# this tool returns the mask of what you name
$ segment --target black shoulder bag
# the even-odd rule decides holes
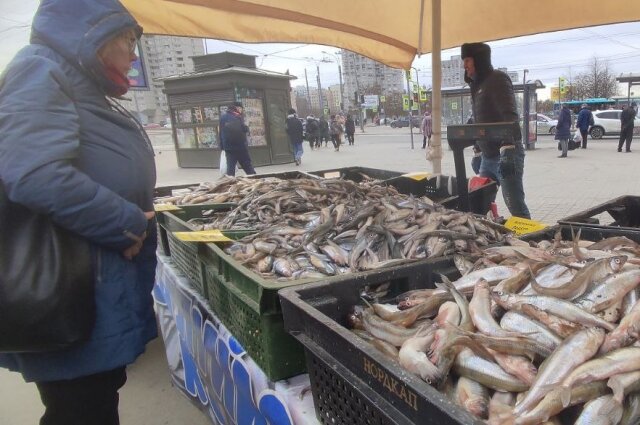
[[[9,201],[4,186],[0,181],[0,352],[34,352],[60,350],[89,339],[95,322],[94,279],[88,242],[53,223],[47,215],[38,214],[23,206]]]

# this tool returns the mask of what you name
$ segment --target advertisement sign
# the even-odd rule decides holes
[[[364,99],[363,106],[364,107],[368,109],[375,107],[377,107],[379,103],[379,100],[378,95],[364,95]]]
[[[410,100],[408,95],[402,95],[403,109],[403,111],[409,111],[410,109]]]
[[[169,257],[159,256],[153,293],[157,318],[164,342],[169,370],[174,385],[196,406],[207,414],[212,424],[219,425],[267,424],[274,425],[317,425],[311,392],[307,390],[310,384],[308,375],[301,375],[277,382],[270,381],[241,345],[210,309],[206,300],[194,289],[189,280],[174,267]]]
[[[128,81],[129,79],[130,89],[135,90],[140,90],[149,89],[148,80],[146,76],[145,67],[143,61],[142,52],[140,48],[140,42],[138,42],[135,49],[135,53],[137,57],[136,61],[132,63],[131,69],[127,75]]]

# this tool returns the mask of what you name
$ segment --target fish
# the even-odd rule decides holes
[[[497,391],[520,392],[526,391],[529,387],[526,383],[505,372],[500,366],[477,355],[467,348],[464,348],[456,357],[453,367],[457,374],[469,378]]]
[[[493,298],[496,302],[504,308],[509,310],[514,309],[521,309],[523,305],[530,305],[536,307],[541,310],[567,320],[587,326],[596,326],[609,331],[614,330],[614,325],[594,315],[583,310],[579,307],[568,301],[554,297],[538,295],[532,296],[522,296],[514,294],[509,294],[497,292],[492,292]]]
[[[456,385],[455,394],[455,398],[456,402],[469,412],[480,419],[484,419],[488,418],[490,397],[488,389],[477,382],[465,377],[460,377]]]
[[[616,374],[610,377],[607,382],[607,386],[613,391],[614,397],[618,402],[622,404],[626,396],[632,393],[640,391],[640,370]]]
[[[544,360],[540,368],[535,380],[525,397],[515,406],[514,413],[520,415],[532,409],[552,388],[556,386],[575,368],[593,357],[597,352],[604,339],[605,333],[601,328],[589,328],[578,332],[564,340],[552,354]]]
[[[560,337],[543,324],[517,312],[511,311],[507,311],[502,317],[500,321],[500,326],[507,331],[514,332],[512,333],[518,332],[525,335],[530,339],[535,341],[541,347],[553,352],[562,341]]]
[[[628,271],[612,275],[603,282],[597,285],[578,298],[574,300],[574,303],[590,313],[597,313],[613,306],[623,299],[627,293],[636,289],[640,282],[640,269],[634,269]]]
[[[624,412],[622,405],[614,400],[612,395],[603,395],[586,403],[580,415],[575,422],[575,425],[617,425],[621,419]]]
[[[560,387],[561,391],[560,396],[565,407],[569,404],[570,396],[570,388],[575,385],[588,383],[594,381],[607,379],[614,375],[622,373],[640,370],[640,347],[626,347],[608,353],[586,362],[574,369],[561,383]]]
[[[565,299],[570,299],[575,298],[583,294],[591,284],[605,278],[608,274],[615,273],[621,270],[627,259],[625,256],[616,256],[608,258],[600,259],[587,265],[576,274],[573,279],[564,285],[557,287],[545,287],[538,284],[534,279],[532,282],[533,289],[539,294]]]
[[[600,354],[604,354],[616,349],[630,345],[637,341],[640,336],[640,302],[637,302],[632,309],[620,322],[614,330],[607,335],[599,351]]]

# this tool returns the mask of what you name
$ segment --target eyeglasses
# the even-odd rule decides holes
[[[128,45],[129,53],[134,54],[135,54],[135,52],[137,44],[137,39],[134,37],[130,38],[129,38],[126,40]]]

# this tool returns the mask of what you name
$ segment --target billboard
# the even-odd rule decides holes
[[[130,89],[135,90],[148,90],[149,86],[141,48],[140,42],[139,40],[136,46],[135,53],[138,59],[134,61],[130,70],[127,76],[130,85]]]

